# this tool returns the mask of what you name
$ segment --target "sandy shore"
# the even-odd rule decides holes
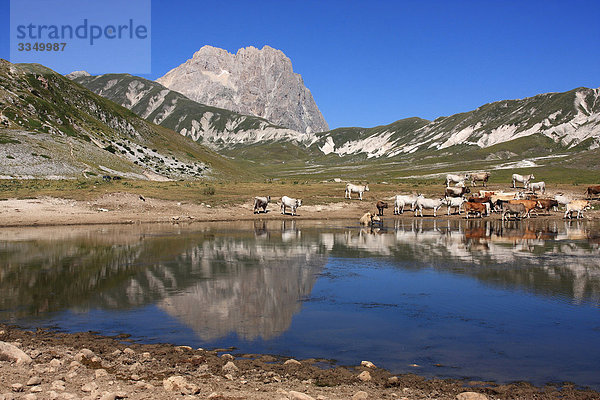
[[[56,225],[135,223],[181,222],[206,221],[222,221],[293,218],[297,219],[352,218],[361,213],[362,209],[369,210],[369,204],[356,201],[348,203],[337,203],[325,205],[305,206],[299,209],[297,216],[281,215],[276,204],[270,204],[266,213],[254,214],[251,202],[234,207],[228,206],[213,206],[206,204],[194,204],[148,198],[140,199],[140,196],[126,193],[111,193],[89,202],[46,197],[33,199],[9,199],[0,201],[0,226],[33,226]]]
[[[267,355],[247,354],[236,354],[235,349],[207,350],[173,346],[168,344],[138,344],[127,339],[126,334],[119,337],[104,337],[89,333],[68,334],[45,330],[30,331],[7,325],[0,325],[0,399],[103,399],[215,399],[220,400],[257,399],[280,400],[393,399],[414,400],[418,399],[463,400],[508,399],[600,399],[600,393],[578,389],[569,384],[537,388],[525,383],[501,385],[489,382],[429,379],[410,374],[397,376],[366,362],[359,366],[322,369],[317,363],[324,364],[325,360],[296,360]]]
[[[137,195],[126,193],[111,193],[92,201],[80,201],[47,197],[31,199],[8,199],[0,201],[0,226],[31,226],[99,224],[176,222],[253,220],[264,219],[354,219],[358,220],[366,211],[375,212],[374,202],[357,200],[315,205],[305,205],[298,209],[298,216],[281,215],[276,203],[270,203],[266,213],[253,214],[253,204],[249,201],[238,206],[212,206],[208,204],[195,204],[148,198],[141,198]],[[413,213],[409,211],[397,216],[393,215],[393,205],[390,201],[390,208],[385,211],[385,219],[415,218]],[[535,218],[551,218],[562,219],[565,212],[552,212]],[[600,210],[591,210],[585,213],[585,219],[600,219]],[[446,218],[446,208],[442,207],[438,213],[438,218]],[[431,210],[425,210],[424,214],[427,218],[432,216]],[[451,215],[450,218],[464,218],[464,215]],[[498,213],[487,218],[499,218]]]

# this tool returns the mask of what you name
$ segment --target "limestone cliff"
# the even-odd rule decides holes
[[[237,54],[232,54],[225,50],[209,46],[204,46],[194,54],[193,58],[173,69],[156,81],[170,89],[181,93],[195,101],[212,106],[261,117],[281,126],[304,133],[328,131],[328,125],[319,110],[309,90],[305,87],[301,76],[293,71],[291,60],[281,51],[265,46],[260,50],[252,46],[238,50]]]

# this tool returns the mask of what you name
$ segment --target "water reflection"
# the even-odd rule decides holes
[[[331,259],[361,259],[385,257],[398,268],[409,270],[431,269],[470,277],[495,287],[522,290],[537,295],[565,298],[574,303],[590,302],[598,306],[600,302],[599,224],[582,221],[543,221],[451,220],[402,219],[378,229],[362,229],[349,222],[314,223],[291,220],[198,225],[185,228],[174,226],[134,226],[62,228],[7,229],[0,232],[0,318],[11,321],[67,309],[83,312],[90,309],[127,309],[154,304],[192,329],[204,340],[213,340],[234,332],[244,339],[272,338],[289,329],[293,316],[300,311],[303,299],[310,298],[313,287]]]
[[[231,231],[231,226],[224,231],[213,225],[200,230],[185,230],[169,226],[157,230],[152,227],[108,227],[88,229],[51,229],[4,231],[0,237],[0,306],[3,319],[15,321],[23,317],[67,309],[83,312],[92,308],[123,309],[155,304],[193,329],[203,339],[210,340],[235,332],[241,337],[248,339],[259,337],[267,339],[286,330],[293,315],[299,311],[301,304],[299,300],[308,296],[317,276],[326,263],[326,257],[315,240],[302,240],[300,230],[296,228],[295,221],[282,221],[278,229],[257,222],[252,230]]]
[[[245,338],[269,338],[286,330],[293,315],[300,310],[300,300],[309,296],[316,278],[326,265],[328,257],[388,257],[402,261],[401,267],[410,269],[433,268],[466,275],[497,286],[522,289],[538,294],[566,296],[576,303],[587,301],[600,304],[599,226],[583,221],[554,221],[434,220],[395,220],[394,225],[376,229],[363,229],[339,223],[332,227],[320,227],[291,220],[272,222],[260,221],[231,225],[205,225],[201,228],[130,226],[87,228],[48,228],[3,230],[0,234],[0,305],[5,319],[36,315],[68,308],[84,311],[92,307],[109,308],[128,308],[154,303],[192,328],[203,338],[212,339],[234,332]]]

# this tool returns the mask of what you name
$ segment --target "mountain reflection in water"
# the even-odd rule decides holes
[[[527,319],[539,300],[551,303],[565,319],[543,324],[548,346],[559,335],[576,314],[584,322],[590,306],[596,313],[600,304],[600,225],[594,221],[528,220],[524,221],[422,219],[388,220],[381,229],[362,229],[353,221],[266,221],[180,225],[136,225],[89,227],[7,228],[0,232],[0,320],[23,324],[59,326],[76,319],[78,329],[126,331],[135,337],[165,342],[175,341],[206,346],[230,343],[250,352],[269,351],[310,357],[329,356],[343,361],[360,351],[365,340],[365,356],[379,357],[384,365],[401,370],[422,356],[473,366],[475,373],[465,369],[453,373],[482,374],[483,378],[502,379],[510,375],[495,372],[505,369],[536,379],[534,370],[552,377],[553,371],[544,371],[548,361],[538,353],[527,355],[526,371],[515,370],[513,358],[507,368],[501,355],[486,367],[473,361],[485,356],[487,345],[498,355],[511,352],[503,348],[509,323],[518,326],[517,318]],[[597,340],[589,347],[600,345],[600,326],[595,313],[588,325],[578,322],[582,340]],[[599,363],[581,363],[581,383],[600,384],[583,373]],[[489,292],[493,295],[490,310],[468,308],[483,305]],[[359,327],[373,323],[368,339]],[[536,341],[518,350],[525,353],[540,343]],[[519,304],[512,310],[501,302],[512,295],[509,305]],[[93,318],[116,320],[102,325]],[[169,328],[159,329],[169,319],[174,321]],[[473,297],[463,302],[461,290]],[[475,348],[472,340],[486,340]],[[529,365],[539,355],[539,365]],[[434,373],[453,374],[436,368]],[[520,331],[532,326],[528,320]],[[395,352],[386,347],[401,346]]]
[[[394,220],[394,225],[375,230],[353,227],[337,221],[330,227],[303,222],[301,230],[296,221],[282,221],[227,224],[206,224],[201,227],[155,226],[132,226],[6,229],[0,235],[0,305],[6,320],[69,308],[81,311],[91,308],[129,308],[155,303],[209,340],[234,332],[245,338],[272,337],[288,328],[293,315],[299,311],[302,298],[309,297],[316,279],[326,265],[328,257],[390,257],[402,261],[401,268],[414,269],[431,267],[471,276],[483,281],[509,288],[521,288],[535,293],[570,297],[575,304],[584,301],[600,304],[600,270],[598,225],[579,221],[558,221],[434,220]]]

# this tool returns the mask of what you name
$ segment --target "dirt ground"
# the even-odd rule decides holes
[[[126,336],[102,337],[90,332],[69,334],[46,330],[29,331],[8,325],[0,325],[0,399],[158,399],[177,399],[184,398],[229,400],[254,399],[284,400],[337,399],[458,399],[462,400],[503,399],[600,399],[600,393],[576,388],[570,384],[537,388],[522,382],[504,385],[488,382],[430,379],[411,374],[394,376],[387,371],[368,364],[352,367],[323,368],[324,360],[292,360],[268,355],[238,354],[232,349],[207,350],[173,346],[168,344],[140,344],[129,341]],[[12,346],[20,349],[31,359],[18,362],[3,353],[2,346]]]

